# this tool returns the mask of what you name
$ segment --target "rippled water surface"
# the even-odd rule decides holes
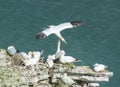
[[[67,55],[69,55],[73,56],[78,59],[80,59],[83,61],[80,63],[75,63],[78,65],[88,65],[92,67],[93,64],[97,63],[101,63],[107,65],[108,65],[108,70],[112,71],[114,72],[114,76],[110,79],[109,84],[105,82],[101,83],[101,87],[120,87],[120,76],[119,72],[120,72],[119,66],[120,62],[120,10],[119,0],[0,0],[0,48],[5,48],[5,49],[10,45],[14,45],[18,50],[27,52],[31,50],[44,50],[44,52],[43,56],[46,56],[45,57],[49,54],[53,54],[56,50],[57,39],[58,38],[53,35],[50,36],[44,39],[35,39],[35,34],[43,30],[43,28],[49,25],[56,25],[65,22],[70,22],[76,20],[82,20],[84,23],[84,25],[80,27],[68,30],[61,32],[63,36],[66,40],[68,44],[67,45],[63,43],[61,45],[61,49],[65,50]]]

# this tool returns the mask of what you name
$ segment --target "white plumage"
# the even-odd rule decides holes
[[[60,47],[61,43],[59,39],[58,38],[57,48],[57,52],[56,50],[55,57],[56,59],[60,58],[61,54],[61,51],[64,51],[60,49]]]
[[[106,70],[104,69],[108,67],[106,66],[105,65],[96,63],[97,64],[92,65],[94,66],[93,70],[94,68],[94,71],[98,72]]]
[[[61,46],[60,40],[58,40],[57,49],[56,53],[55,54],[55,59],[60,59],[58,60],[62,63],[66,63],[77,62],[79,61],[75,61],[77,60],[73,57],[71,56],[65,56],[65,51],[60,49],[60,44]]]
[[[54,64],[53,60],[55,60],[55,56],[53,55],[48,55],[48,57],[46,61],[47,67],[51,68],[51,66],[52,68]]]
[[[60,40],[66,43],[67,43],[63,37],[62,36],[60,32],[63,30],[70,28],[77,27],[81,25],[83,23],[80,21],[75,21],[71,22],[68,22],[60,24],[55,26],[53,25],[49,26],[44,30],[36,35],[36,38],[46,38],[44,37],[48,36],[52,34],[55,34]]]
[[[65,56],[65,51],[62,50],[60,53],[61,57],[60,55],[59,61],[62,63],[70,63],[75,62],[75,58],[71,56]]]
[[[20,54],[25,58],[29,58],[27,53],[25,52],[21,52],[18,54]]]
[[[27,58],[24,62],[26,66],[33,65],[37,64],[42,54],[42,53],[43,52],[36,51],[32,52],[33,54],[31,55],[33,55],[31,58]]]
[[[45,36],[49,36],[51,34],[57,34],[61,31],[68,28],[73,28],[72,24],[68,22],[69,23],[63,23],[59,25],[56,26],[52,25],[47,27],[46,29],[47,30],[41,31],[47,35]]]

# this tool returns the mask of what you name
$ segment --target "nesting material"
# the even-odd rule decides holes
[[[20,54],[14,54],[11,58],[12,65],[19,65],[24,61],[24,57]]]

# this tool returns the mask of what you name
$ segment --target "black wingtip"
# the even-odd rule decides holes
[[[41,33],[36,34],[36,39],[43,38],[47,37],[46,36],[45,34],[41,32]]]
[[[72,27],[77,27],[82,25],[84,23],[81,21],[73,21],[70,23],[74,26]]]

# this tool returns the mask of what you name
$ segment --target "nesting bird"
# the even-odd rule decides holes
[[[60,53],[61,57],[60,55],[59,61],[64,64],[67,63],[71,63],[76,61],[76,59],[74,57],[70,56],[65,56],[65,51],[62,50]]]
[[[55,59],[60,59],[58,60],[62,63],[66,63],[79,62],[80,60],[77,61],[74,57],[70,56],[65,56],[65,51],[60,49],[60,44],[61,46],[60,40],[58,40],[57,49],[57,50],[54,56],[55,56]]]
[[[27,58],[24,62],[24,63],[26,66],[33,65],[37,64],[40,59],[41,56],[43,52],[35,51],[33,51],[31,55],[31,58]]]
[[[29,53],[23,52],[18,53],[20,54],[26,59],[30,59],[34,57],[33,52],[31,51],[27,52]],[[38,52],[40,51],[35,51]]]
[[[59,39],[58,38],[57,49],[57,50],[55,54],[55,58],[58,59],[60,58],[62,50],[63,51],[65,51],[60,49],[61,43]]]
[[[53,55],[48,55],[48,59],[47,57],[46,63],[48,68],[52,68],[54,64],[54,61],[52,60],[55,60],[55,56]]]
[[[106,65],[95,63],[97,64],[92,65],[94,66],[93,70],[97,72],[104,71],[106,67],[107,68],[109,66],[104,66]]]
[[[49,26],[44,30],[43,31],[38,33],[37,35],[36,33],[36,38],[45,38],[47,36],[52,35],[50,34],[55,34],[60,40],[66,43],[67,43],[63,37],[62,36],[60,32],[63,30],[76,27],[80,26],[84,23],[81,21],[74,21],[72,22],[68,22],[57,25],[53,25]]]
[[[61,54],[59,53],[61,52],[60,47],[60,40],[58,40],[56,53],[52,55],[48,55],[48,57],[45,63],[46,63],[48,68],[54,67],[53,66],[55,61],[60,58]]]

